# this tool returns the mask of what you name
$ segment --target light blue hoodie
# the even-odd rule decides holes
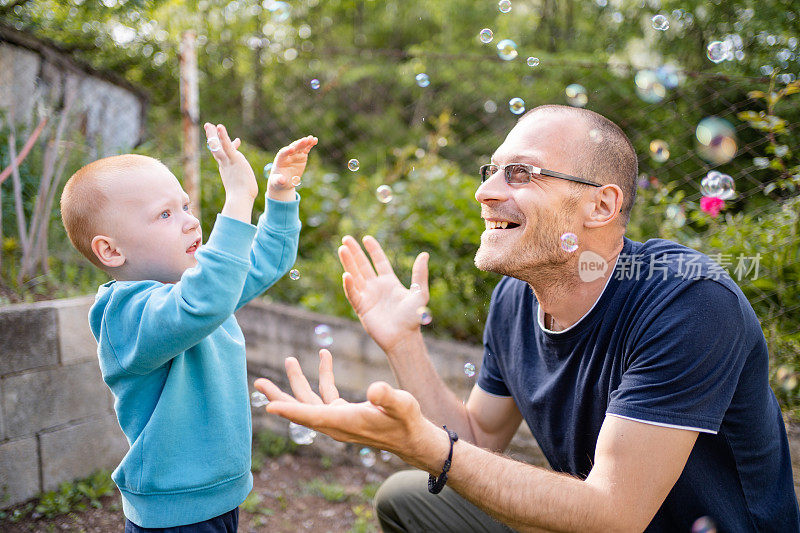
[[[267,199],[267,210],[260,218],[257,227],[219,214],[207,242],[196,251],[197,265],[185,271],[179,282],[170,285],[155,281],[111,281],[100,287],[88,317],[96,341],[103,379],[114,394],[117,417],[131,448],[111,476],[121,492],[125,517],[144,528],[162,528],[190,524],[212,518],[239,506],[252,489],[251,458],[251,419],[249,403],[244,338],[233,312],[264,291],[290,269],[296,258],[300,226],[298,212],[299,198],[289,203]]]

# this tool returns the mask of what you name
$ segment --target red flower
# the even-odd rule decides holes
[[[718,215],[720,211],[724,207],[725,201],[717,197],[711,197],[703,196],[700,201],[700,206],[701,210],[708,214],[713,218],[714,218]]]

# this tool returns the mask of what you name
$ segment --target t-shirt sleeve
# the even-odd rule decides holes
[[[632,341],[625,360],[627,365],[619,387],[611,393],[606,413],[658,424],[682,427],[710,433],[716,433],[729,406],[746,359],[753,346],[752,339],[746,338],[744,318],[737,295],[720,283],[708,279],[684,283],[664,298],[664,304],[651,315],[643,317],[644,326]]]
[[[497,310],[499,297],[499,293],[502,291],[503,281],[501,281],[495,289],[493,293],[492,300],[484,331],[483,340],[484,352],[483,359],[478,376],[477,385],[486,392],[496,396],[508,397],[512,396],[505,383],[502,372],[496,349],[496,344],[493,339],[494,333],[499,326],[501,335],[506,324],[502,323],[496,324],[496,317],[502,313]]]

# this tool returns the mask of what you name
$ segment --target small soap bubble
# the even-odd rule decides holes
[[[660,14],[656,14],[652,19],[652,24],[653,28],[660,31],[666,31],[669,27],[669,21],[666,16]]]
[[[571,253],[578,249],[578,239],[575,233],[567,232],[562,234],[560,238],[561,246],[564,251]]]
[[[498,10],[502,13],[507,13],[511,11],[512,7],[512,5],[511,0],[500,0],[498,3]]]
[[[590,141],[594,142],[595,143],[600,143],[603,141],[603,137],[601,132],[600,131],[596,129],[591,129],[588,134]]]
[[[255,391],[250,395],[251,399],[251,403],[252,407],[257,408],[265,406],[269,403],[269,401],[266,396],[262,393],[258,391]]]
[[[310,81],[310,85],[311,89],[316,90],[320,88],[320,82],[319,80],[315,78]]]
[[[430,83],[429,76],[425,73],[420,73],[415,76],[416,83],[419,87],[423,88],[427,87]]]
[[[479,34],[479,38],[481,42],[486,44],[490,43],[493,39],[493,34],[492,30],[488,28],[485,28],[481,30]]]
[[[300,278],[300,274],[299,270],[295,269],[291,269],[289,273],[289,275],[290,279],[294,280],[298,280]]]
[[[651,141],[649,147],[651,156],[653,160],[657,162],[662,163],[668,160],[670,156],[668,145],[664,140],[656,139]]]
[[[685,212],[684,207],[673,204],[667,207],[665,211],[665,215],[667,219],[671,220],[672,224],[676,227],[681,227],[685,224],[686,220]]]
[[[666,88],[662,83],[657,73],[650,70],[642,70],[636,73],[634,80],[636,92],[640,99],[648,103],[657,103],[664,99],[666,95]]]
[[[360,167],[359,161],[356,159],[351,159],[348,161],[348,165],[347,165],[349,170],[354,172],[359,170],[359,165]]]
[[[207,139],[207,145],[208,149],[212,152],[220,151],[222,147],[219,138],[215,137],[212,137]]]
[[[584,107],[588,102],[588,96],[585,88],[581,84],[569,84],[565,89],[565,94],[569,105],[576,107]]]
[[[377,460],[376,455],[371,448],[364,447],[360,449],[359,454],[359,459],[362,465],[368,468],[375,466]]]
[[[764,157],[757,157],[753,158],[753,165],[760,169],[763,169],[768,167],[770,163],[768,158]]]
[[[417,309],[417,314],[421,325],[429,325],[432,321],[432,316],[431,311],[427,306],[422,306]]]
[[[263,168],[263,175],[265,179],[268,179],[271,171],[273,167],[273,163],[271,162],[266,164]]]
[[[472,378],[475,374],[475,367],[473,363],[467,362],[464,366],[464,372],[466,376]]]
[[[498,55],[502,60],[507,61],[515,59],[518,55],[518,54],[515,42],[509,39],[505,39],[500,41],[497,45],[497,49]]]
[[[736,153],[737,149],[737,144],[734,127],[726,120],[716,116],[711,116],[703,119],[698,123],[696,130],[696,138],[698,142],[698,153],[702,158],[711,163],[719,165],[727,163],[732,160]]]
[[[715,63],[719,63],[725,60],[727,56],[728,48],[724,42],[720,41],[713,41],[707,45],[707,55],[708,59]]]
[[[318,345],[322,347],[327,347],[331,346],[333,342],[333,338],[332,333],[330,327],[324,324],[320,324],[315,327],[315,338]]]
[[[296,187],[300,186],[301,182],[301,177],[299,176],[293,176],[291,179],[291,184],[295,187]]]
[[[290,421],[289,426],[289,435],[291,440],[298,445],[308,445],[312,444],[317,434],[314,430]]]
[[[380,457],[383,462],[387,462],[391,460],[393,454],[390,452],[383,450],[381,450],[380,455]]]
[[[701,191],[704,196],[715,197],[725,200],[732,198],[735,194],[735,184],[733,178],[729,175],[720,172],[712,169],[701,181]]]
[[[484,109],[486,112],[491,114],[496,112],[497,110],[497,104],[492,100],[487,100],[484,104]]]
[[[526,62],[529,67],[534,67],[539,66],[540,62],[539,58],[532,56],[531,56],[527,58]]]
[[[704,516],[697,519],[693,524],[691,529],[691,533],[717,533],[716,525],[712,519],[707,516]]]
[[[377,187],[376,192],[376,197],[380,202],[385,204],[391,202],[393,198],[393,192],[390,186],[384,184]]]
[[[525,109],[525,103],[520,97],[515,97],[509,100],[509,108],[512,113],[518,115],[524,113]]]
[[[420,284],[416,283],[412,283],[409,288],[410,292],[414,293],[419,292],[422,290]]]

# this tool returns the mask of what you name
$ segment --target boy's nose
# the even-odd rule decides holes
[[[191,213],[187,213],[187,218],[184,224],[184,231],[188,233],[195,230],[200,224],[199,220]]]

